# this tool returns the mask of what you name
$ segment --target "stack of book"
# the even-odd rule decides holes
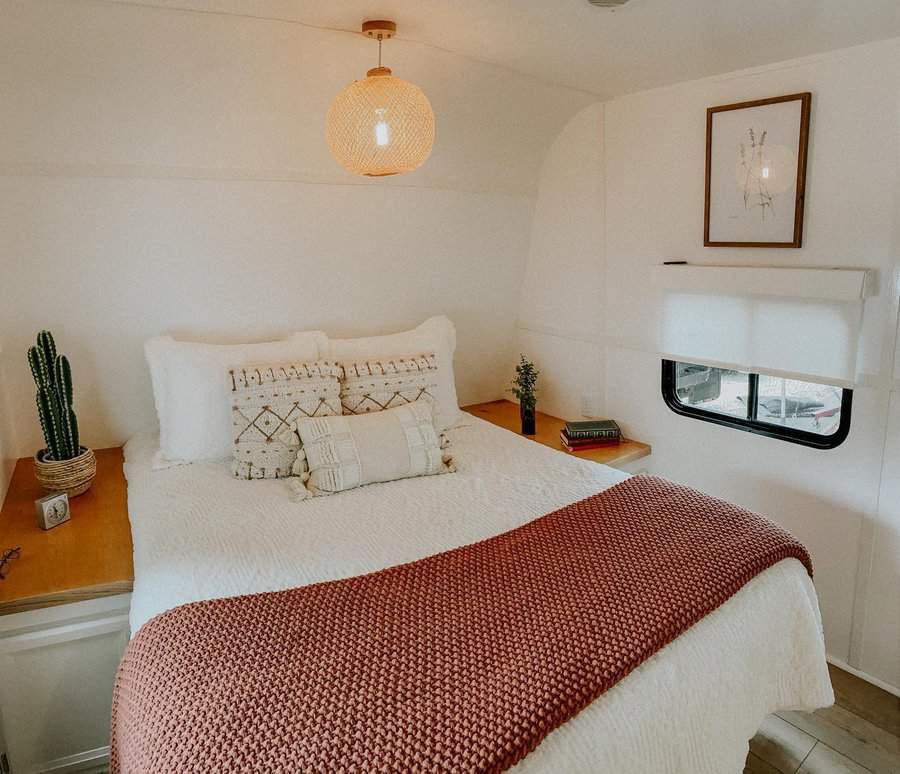
[[[621,440],[621,430],[614,420],[586,420],[584,421],[567,422],[560,432],[561,441],[563,448],[569,451],[580,451],[618,444]]]

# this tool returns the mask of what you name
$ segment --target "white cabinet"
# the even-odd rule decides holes
[[[112,690],[118,663],[129,639],[129,593],[0,617],[0,742],[5,750],[11,774],[31,774],[39,772],[93,772],[108,761],[109,729]]]

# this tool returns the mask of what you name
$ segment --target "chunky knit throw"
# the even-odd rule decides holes
[[[112,720],[112,773],[133,774],[148,772],[499,772],[511,766],[536,747],[547,734],[584,708],[652,655],[728,599],[757,574],[786,557],[798,558],[812,572],[809,554],[792,536],[760,516],[666,480],[638,476],[497,537],[373,574],[283,591],[187,604],[157,616],[142,627],[126,649],[115,684]]]

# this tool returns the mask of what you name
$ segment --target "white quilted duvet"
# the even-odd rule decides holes
[[[474,418],[449,433],[458,473],[379,484],[340,494],[294,503],[283,480],[242,481],[231,478],[229,463],[206,463],[153,471],[151,462],[158,443],[152,436],[136,436],[126,446],[129,507],[134,543],[135,583],[131,612],[132,632],[159,612],[190,601],[286,588],[373,571],[496,535],[627,478],[619,471],[564,455]],[[550,736],[515,768],[522,772],[602,772],[606,774],[741,774],[748,743],[767,714],[778,709],[813,709],[833,703],[815,592],[801,564],[791,558],[771,568]]]

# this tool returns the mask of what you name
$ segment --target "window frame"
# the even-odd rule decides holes
[[[661,385],[663,399],[667,406],[677,414],[728,427],[817,449],[826,450],[835,448],[845,441],[849,434],[852,409],[853,389],[842,388],[841,409],[841,418],[837,431],[830,435],[824,435],[764,422],[757,419],[757,409],[758,385],[760,373],[748,373],[748,418],[742,418],[712,411],[683,403],[676,393],[677,372],[676,361],[663,358]]]

